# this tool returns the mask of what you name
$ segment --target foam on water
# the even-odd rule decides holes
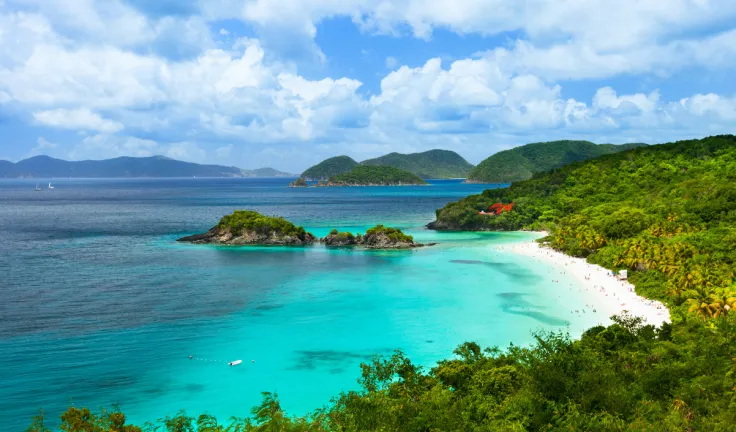
[[[55,416],[70,404],[98,407],[118,403],[132,421],[140,423],[185,409],[192,415],[207,411],[223,419],[247,415],[263,391],[277,391],[287,411],[301,415],[328,402],[339,391],[356,388],[360,362],[402,348],[416,363],[430,367],[464,341],[476,341],[485,346],[531,343],[536,330],[568,330],[574,334],[606,317],[578,316],[569,311],[585,308],[582,301],[561,288],[575,282],[543,264],[497,250],[494,246],[532,238],[534,233],[436,233],[422,228],[432,217],[434,209],[460,197],[483,190],[483,186],[444,181],[425,188],[350,188],[294,190],[284,187],[289,180],[189,179],[185,180],[119,180],[57,181],[54,192],[32,193],[34,182],[0,181],[0,233],[7,241],[0,243],[0,269],[4,274],[0,320],[0,418],[9,419],[11,430],[22,430],[38,407]],[[398,225],[423,242],[436,241],[439,245],[419,250],[390,252],[330,250],[320,246],[301,248],[248,247],[240,248],[177,244],[174,240],[182,234],[204,230],[234,208],[253,208],[267,214],[281,214],[322,237],[332,228],[362,232],[375,223]],[[244,362],[232,368],[226,363],[238,359]]]

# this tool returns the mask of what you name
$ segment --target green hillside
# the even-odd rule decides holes
[[[619,145],[605,144],[597,145],[588,141],[577,141],[565,140],[559,141],[533,143],[500,152],[488,157],[470,171],[467,177],[469,182],[492,183],[509,183],[530,178],[535,173],[555,169],[573,162],[581,161],[646,145],[641,143]]]
[[[385,185],[389,186],[396,185],[425,185],[425,181],[411,172],[392,167],[378,166],[369,166],[359,165],[349,172],[331,177],[326,184],[329,186],[374,186]]]
[[[310,180],[314,180],[327,179],[333,176],[349,172],[359,164],[356,161],[347,156],[337,156],[325,160],[316,165],[312,166],[301,174],[301,177]]]
[[[389,166],[409,171],[420,177],[436,179],[443,178],[465,178],[473,165],[469,163],[456,152],[445,150],[432,150],[424,152],[408,154],[392,153],[377,158],[366,160],[361,162],[362,165],[382,166]]]

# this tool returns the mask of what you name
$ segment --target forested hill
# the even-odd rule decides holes
[[[356,161],[349,157],[344,155],[330,158],[323,161],[318,164],[311,167],[301,174],[301,178],[312,180],[325,180],[333,176],[346,173],[350,171],[358,165]]]
[[[736,136],[727,135],[640,148],[569,165],[553,171],[535,175],[532,179],[514,183],[509,188],[488,190],[447,205],[437,211],[437,219],[430,227],[437,229],[462,230],[507,230],[544,229],[550,231],[550,245],[571,255],[580,256],[611,269],[629,269],[638,289],[649,297],[658,298],[673,306],[698,305],[691,312],[705,317],[727,313],[730,307],[724,299],[736,297],[734,278],[736,274]],[[488,214],[490,208],[498,208],[505,204],[504,211]]]
[[[428,184],[423,179],[408,171],[392,167],[382,166],[378,166],[358,165],[349,172],[331,177],[326,184],[328,186],[381,186],[424,185]]]
[[[0,177],[16,178],[21,177],[42,178],[61,177],[94,178],[147,177],[285,177],[294,175],[275,170],[271,168],[264,168],[253,170],[244,170],[239,168],[216,165],[205,165],[175,160],[164,156],[142,157],[120,157],[112,159],[102,160],[68,161],[53,158],[46,156],[37,156],[14,163],[0,160]]]
[[[366,160],[360,163],[366,165],[389,166],[409,171],[420,177],[425,178],[437,179],[442,178],[465,178],[473,165],[468,162],[458,154],[452,151],[436,149],[424,152],[407,154],[392,153],[373,159]]]
[[[617,145],[609,144],[603,144],[597,145],[588,141],[579,141],[566,140],[557,141],[533,143],[496,153],[484,160],[470,171],[467,177],[467,182],[492,183],[509,183],[530,178],[534,173],[546,171],[566,165],[573,162],[585,160],[647,145],[641,143]]]

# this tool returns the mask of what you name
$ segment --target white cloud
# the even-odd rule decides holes
[[[34,112],[33,116],[36,122],[42,125],[57,128],[79,130],[91,130],[109,133],[117,132],[125,128],[121,123],[103,118],[98,114],[84,108],[71,110],[61,109]]]
[[[175,143],[169,145],[165,152],[167,156],[176,159],[195,162],[202,162],[206,156],[206,152],[193,143],[187,142],[181,142]]]
[[[86,137],[80,142],[72,148],[68,155],[71,160],[94,159],[101,159],[120,156],[132,156],[143,157],[155,155],[158,149],[158,144],[156,141],[134,137],[113,135],[102,133]]]
[[[215,153],[218,159],[225,159],[229,157],[233,149],[233,144],[228,144],[228,145],[220,147],[215,150]]]
[[[736,104],[730,95],[698,94],[672,101],[665,92],[619,94],[603,81],[614,76],[652,74],[662,78],[692,66],[730,71],[736,66],[736,30],[728,29],[729,19],[736,19],[736,3],[712,0],[624,0],[618,3],[601,0],[557,2],[534,0],[459,0],[451,2],[340,0],[215,0],[201,3],[202,16],[148,16],[120,1],[73,0],[63,3],[38,0],[7,0],[0,14],[0,101],[3,110],[35,125],[76,130],[80,140],[70,152],[76,158],[163,154],[188,160],[227,159],[247,145],[265,158],[275,159],[278,152],[291,155],[296,172],[307,159],[349,152],[367,157],[388,151],[411,151],[450,146],[473,155],[486,155],[495,148],[530,140],[572,136],[616,141],[637,140],[646,135],[659,139],[728,130],[736,118]],[[462,33],[500,34],[515,31],[503,45],[451,63],[432,57],[418,67],[402,66],[394,56],[383,59],[388,72],[372,95],[357,78],[319,75],[326,69],[310,69],[307,78],[301,64],[290,61],[289,49],[325,60],[314,39],[319,21],[341,16],[349,17],[367,34],[374,32],[400,35],[409,29],[414,36],[430,39],[437,28]],[[258,38],[242,38],[229,45],[213,43],[210,34],[230,35],[217,20],[238,18],[255,27]],[[566,96],[567,80],[601,80],[595,95],[573,99]],[[727,29],[720,34],[707,27]]]

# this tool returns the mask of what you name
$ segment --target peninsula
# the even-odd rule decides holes
[[[246,210],[237,210],[233,214],[222,217],[219,223],[206,232],[180,238],[176,241],[198,244],[243,245],[291,245],[296,246],[314,244],[317,240],[314,235],[305,231],[303,227],[297,226],[283,218],[266,216],[254,211]]]

